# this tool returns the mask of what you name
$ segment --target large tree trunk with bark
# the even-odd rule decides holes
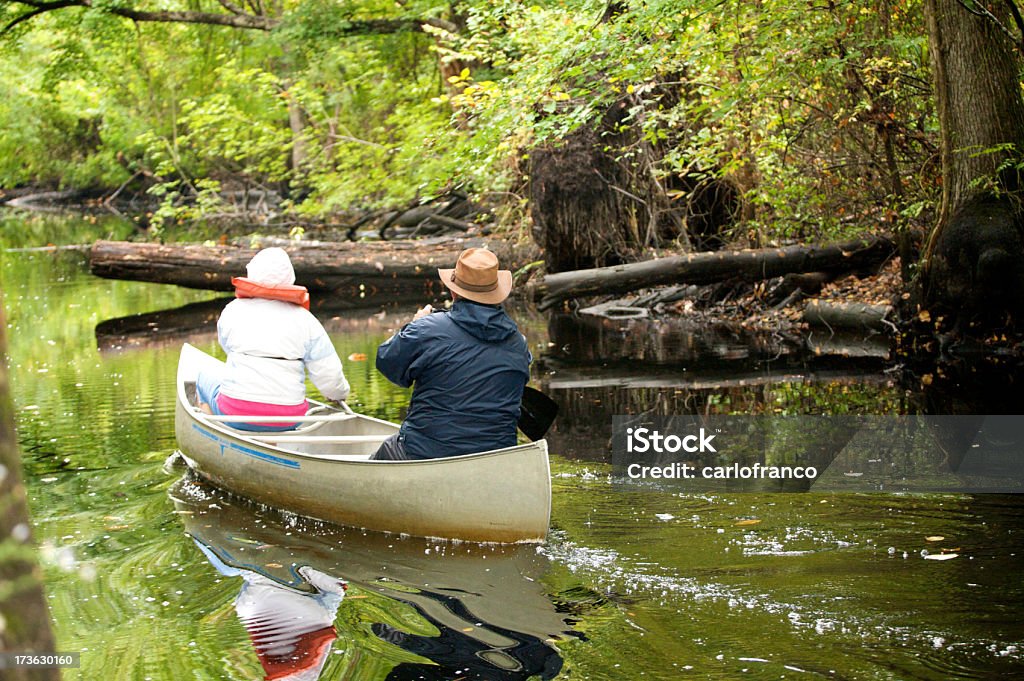
[[[265,245],[282,245],[289,254],[296,273],[296,283],[314,291],[339,293],[364,302],[383,296],[389,299],[412,296],[418,299],[434,299],[443,292],[436,270],[453,266],[460,252],[465,248],[485,246],[495,252],[503,268],[516,270],[531,260],[532,252],[498,240],[472,239],[445,239],[378,242],[270,242]],[[106,278],[174,284],[191,288],[232,291],[231,278],[245,275],[245,266],[256,253],[255,249],[239,247],[97,241],[90,252],[90,267],[93,274]]]
[[[1022,237],[1021,186],[1019,171],[1014,167],[1024,150],[1024,104],[1020,93],[1019,60],[1013,45],[993,19],[1009,19],[1004,3],[992,3],[993,17],[978,16],[956,0],[926,0],[926,8],[942,144],[943,194],[938,221],[925,247],[922,272],[920,308],[930,312],[911,311],[927,320],[942,316],[964,330],[968,324],[978,325],[981,332],[1016,322],[1024,308],[1024,241]]]
[[[35,550],[30,540],[26,490],[21,474],[22,466],[15,435],[13,410],[10,397],[6,365],[0,362],[0,587],[0,615],[4,625],[0,630],[0,652],[53,653],[55,648],[40,572],[35,559]],[[59,669],[35,668],[24,666],[5,670],[2,678],[12,681],[47,681],[60,679]],[[6,346],[3,330],[6,326],[0,311],[0,354],[4,353]]]
[[[290,163],[296,177],[301,177],[306,168],[309,154],[307,141],[305,135],[308,122],[306,114],[300,103],[289,92],[288,101],[289,125],[292,135],[292,143]]]

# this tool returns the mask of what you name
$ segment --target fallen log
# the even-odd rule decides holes
[[[887,327],[894,327],[887,319],[893,311],[893,307],[889,305],[875,305],[863,303],[841,302],[816,300],[808,303],[803,314],[803,320],[813,325],[823,326],[831,330],[840,329],[878,333],[884,333]]]
[[[894,253],[895,245],[888,237],[873,236],[844,243],[819,246],[789,246],[780,248],[709,252],[667,257],[636,263],[558,273],[547,275],[535,289],[534,296],[541,310],[547,309],[566,299],[597,294],[617,294],[665,284],[706,284],[728,280],[752,282],[773,278],[796,272],[825,272],[854,270],[879,264]]]
[[[824,285],[836,277],[836,272],[811,272],[809,273],[791,273],[784,276],[778,285],[771,289],[766,296],[766,304],[778,308],[784,307],[803,297],[814,295],[820,292]]]
[[[296,283],[318,292],[327,291],[346,294],[364,300],[386,296],[413,296],[428,300],[443,293],[436,271],[440,267],[451,267],[464,248],[485,246],[496,253],[503,267],[515,270],[537,257],[525,247],[517,247],[502,241],[476,238],[445,239],[378,242],[318,242],[314,245],[274,243],[289,252],[296,274]],[[232,289],[230,277],[244,275],[246,264],[257,251],[252,248],[187,244],[165,244],[97,241],[90,251],[90,268],[93,274],[105,278],[173,284],[190,288],[227,291]]]

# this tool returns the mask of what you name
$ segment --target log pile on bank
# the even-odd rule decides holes
[[[551,319],[574,318],[574,324],[619,322],[631,338],[660,334],[662,326],[655,316],[677,317],[694,327],[694,333],[704,339],[709,329],[718,328],[735,341],[745,334],[768,343],[759,356],[776,358],[801,351],[821,355],[868,358],[889,358],[893,298],[900,285],[898,259],[893,258],[893,243],[881,236],[843,243],[675,256],[622,266],[551,274],[524,284],[522,276],[515,290],[550,307],[580,295],[583,300],[575,313],[561,312]],[[509,269],[531,272],[540,254],[529,247],[514,247],[503,241],[465,238],[382,242],[314,242],[265,237],[254,247],[281,246],[290,251],[299,282],[314,291],[315,314],[332,317],[349,308],[396,303],[435,301],[443,297],[436,268],[450,266],[462,249],[472,246],[491,247]],[[256,248],[236,246],[163,245],[99,241],[92,247],[92,272],[105,277],[174,284],[211,290],[230,290],[230,277],[241,274]],[[170,312],[105,321],[96,327],[99,346],[117,348],[194,331]],[[209,327],[224,302],[190,305],[186,317]],[[596,341],[589,326],[584,340],[570,341],[551,331],[561,344],[587,348]],[[723,341],[701,356],[711,356],[736,344]],[[633,295],[615,297],[622,290]]]
[[[897,269],[893,267],[894,243],[881,235],[835,244],[687,254],[610,267],[549,274],[523,285],[521,278],[515,292],[534,298],[540,309],[553,308],[568,300],[580,298],[598,302],[578,311],[607,319],[647,317],[652,312],[688,317],[700,326],[716,323],[794,338],[814,338],[815,353],[877,356],[889,353],[885,337],[893,328],[891,296],[899,284]],[[437,278],[437,268],[451,266],[463,248],[484,246],[496,252],[504,268],[529,271],[540,255],[534,248],[479,238],[455,238],[366,242],[317,242],[264,238],[257,246],[282,246],[290,253],[299,283],[318,293],[324,302],[343,307],[440,299],[444,291]],[[231,291],[230,277],[241,275],[256,248],[236,246],[172,245],[99,241],[91,248],[91,271],[102,277],[174,284],[203,289]],[[880,286],[850,284],[850,274],[874,276],[887,260],[887,280]],[[173,328],[176,324],[161,320],[159,326]],[[864,339],[871,337],[873,345],[865,350]],[[872,297],[874,287],[885,292]],[[803,302],[821,294],[822,299]],[[838,352],[825,345],[839,345]]]

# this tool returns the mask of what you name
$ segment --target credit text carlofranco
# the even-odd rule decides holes
[[[759,463],[743,466],[738,463],[726,466],[709,466],[699,467],[685,463],[678,462],[662,466],[653,466],[636,463],[630,464],[625,471],[630,479],[693,479],[697,478],[710,479],[804,479],[813,480],[817,478],[818,472],[815,467],[791,466],[765,466]]]

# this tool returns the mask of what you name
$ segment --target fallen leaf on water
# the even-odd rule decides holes
[[[348,356],[348,361],[366,361],[368,356],[364,353],[353,353]]]
[[[259,542],[248,538],[235,535],[231,535],[230,537],[233,541],[250,545],[258,545]]]
[[[762,522],[761,519],[744,519],[735,523],[735,526],[745,526],[754,525]]]
[[[925,540],[931,542],[935,542],[942,541],[946,538],[945,537],[940,535],[936,535],[932,536],[929,536],[925,537]]]
[[[930,554],[923,557],[927,560],[947,560],[959,557],[959,554],[953,553],[945,553],[941,554]]]

